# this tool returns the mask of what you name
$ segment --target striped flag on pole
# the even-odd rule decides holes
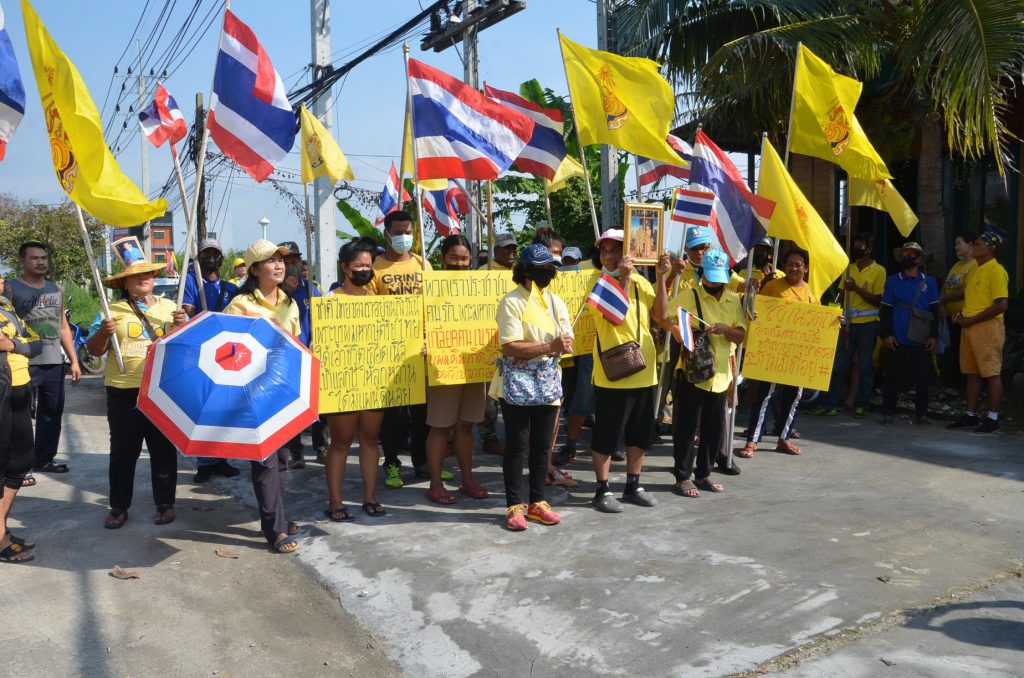
[[[448,188],[436,191],[424,191],[424,206],[435,225],[437,232],[443,236],[460,233],[462,228],[460,218],[470,210],[469,198],[464,191],[453,183],[449,181]]]
[[[188,131],[187,123],[176,102],[162,84],[158,82],[153,102],[145,109],[139,113],[139,121],[143,132],[148,140],[156,147],[162,146],[166,141],[170,141],[173,150],[175,144],[187,135]]]
[[[614,325],[620,325],[624,320],[629,308],[629,298],[615,279],[603,272],[585,302],[604,315],[606,319]]]
[[[215,71],[213,91],[207,123],[210,135],[224,154],[234,160],[257,182],[263,182],[292,149],[297,129],[296,116],[288,101],[282,81],[252,30],[238,19],[230,10],[226,10]]]
[[[684,141],[678,137],[669,134],[666,139],[668,143],[680,156],[680,164],[672,164],[655,160],[641,156],[637,156],[639,182],[641,187],[654,183],[666,176],[671,176],[681,179],[690,179],[690,163],[692,159],[692,148]]]
[[[531,138],[515,161],[515,167],[523,172],[530,173],[549,180],[553,180],[561,163],[567,152],[563,136],[564,128],[562,111],[555,109],[546,109],[514,93],[496,89],[485,84],[485,94],[490,98],[529,117],[535,124]]]
[[[715,202],[715,194],[704,191],[677,188],[674,193],[670,218],[671,220],[693,225],[706,226],[710,223]]]
[[[7,143],[12,136],[23,118],[25,103],[25,92],[14,50],[8,34],[6,30],[2,8],[0,8],[0,160],[3,160]]]
[[[681,345],[688,351],[692,352],[694,349],[694,337],[692,328],[690,323],[691,315],[687,310],[677,306],[678,318],[678,324],[680,331]]]
[[[400,182],[397,170],[393,161],[392,161],[389,174],[383,189],[379,206],[378,215],[375,221],[375,225],[379,227],[384,223],[386,215],[401,208],[402,203],[413,200],[403,186],[401,192],[401,200],[399,200],[398,193]]]
[[[530,141],[535,125],[534,121],[522,113],[493,101],[460,80],[414,59],[408,59],[409,86],[412,99],[412,126],[417,155],[417,176],[419,180],[442,178],[461,178],[475,180],[493,180],[509,168]]]

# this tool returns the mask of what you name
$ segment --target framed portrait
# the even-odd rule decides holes
[[[656,265],[662,245],[664,206],[659,203],[626,203],[624,217],[624,254],[633,258],[635,265]]]

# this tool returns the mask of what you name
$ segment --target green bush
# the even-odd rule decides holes
[[[87,329],[97,314],[101,312],[101,305],[99,297],[90,289],[72,284],[64,285],[65,302],[66,308],[71,311],[71,318],[73,322]]]

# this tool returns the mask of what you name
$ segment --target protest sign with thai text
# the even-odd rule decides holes
[[[829,387],[842,310],[825,306],[796,302],[770,297],[758,296],[756,300],[756,320],[750,323],[742,372],[745,378],[826,391]]]

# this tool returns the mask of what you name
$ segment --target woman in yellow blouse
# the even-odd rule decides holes
[[[224,310],[228,314],[274,319],[295,338],[300,334],[299,307],[281,287],[285,274],[284,256],[289,250],[262,238],[252,243],[244,253],[247,276],[238,293]],[[293,536],[299,529],[296,525],[287,521],[284,504],[287,463],[290,455],[287,447],[283,447],[261,462],[251,461],[251,478],[257,501],[263,535],[277,553],[294,553],[300,548]]]

